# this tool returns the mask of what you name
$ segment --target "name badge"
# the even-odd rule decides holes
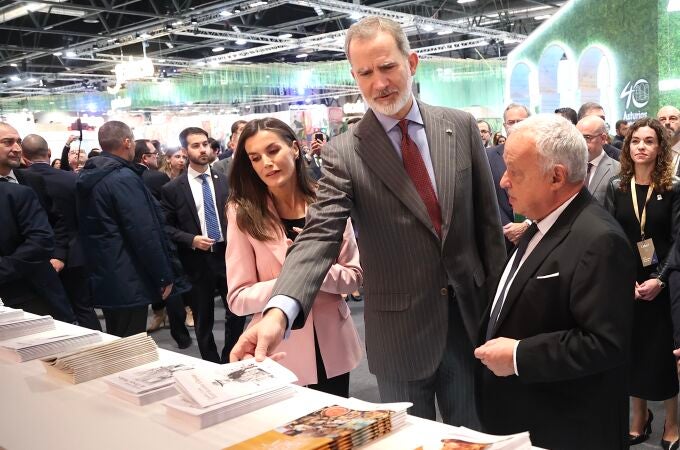
[[[653,264],[658,263],[658,259],[655,252],[655,249],[652,238],[637,242],[637,246],[640,256],[643,267],[647,267]]]

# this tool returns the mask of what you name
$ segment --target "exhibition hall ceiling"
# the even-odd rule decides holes
[[[316,62],[344,59],[343,44],[345,30],[364,15],[379,15],[399,20],[404,26],[413,49],[421,55],[479,59],[502,58],[546,19],[555,13],[566,1],[522,0],[404,0],[361,1],[319,0],[220,1],[200,0],[44,0],[16,1],[0,0],[0,97],[66,93],[103,90],[115,83],[115,66],[124,61],[150,59],[153,63],[153,76],[183,76],[221,68],[231,64]]]

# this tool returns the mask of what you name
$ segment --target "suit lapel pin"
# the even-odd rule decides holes
[[[662,200],[662,195],[660,194],[657,195],[657,200],[660,201]]]
[[[450,129],[446,129],[446,133],[449,135],[452,135],[453,131]]]
[[[214,174],[213,176],[216,180],[218,177],[218,175]]]

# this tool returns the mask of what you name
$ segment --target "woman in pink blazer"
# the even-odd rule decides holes
[[[282,121],[272,118],[252,120],[244,127],[231,163],[230,196],[227,211],[227,247],[226,256],[229,308],[237,315],[255,314],[250,326],[259,321],[283,264],[287,249],[304,226],[307,205],[316,200],[315,185],[308,176],[305,161],[293,130]],[[297,374],[299,384],[333,394],[347,397],[349,392],[349,372],[357,366],[362,354],[360,342],[347,305],[340,294],[353,292],[361,285],[362,277],[358,251],[352,228],[348,221],[338,261],[329,270],[304,327],[291,332],[290,337],[282,342],[277,351],[285,352],[286,356],[279,362]]]

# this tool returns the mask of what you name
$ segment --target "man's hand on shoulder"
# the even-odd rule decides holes
[[[234,362],[254,357],[257,361],[261,361],[268,357],[275,360],[279,360],[285,356],[284,352],[274,353],[273,352],[282,340],[287,326],[287,319],[283,311],[277,308],[272,308],[267,311],[259,322],[246,330],[245,330],[232,350],[230,354],[230,362]]]
[[[503,226],[503,230],[504,236],[514,244],[516,245],[523,234],[528,229],[529,225],[524,222],[519,223],[509,223]]]
[[[491,339],[481,346],[475,349],[474,354],[476,358],[480,360],[483,364],[497,376],[509,376],[515,374],[514,367],[514,352],[517,340],[501,337],[499,338]]]

